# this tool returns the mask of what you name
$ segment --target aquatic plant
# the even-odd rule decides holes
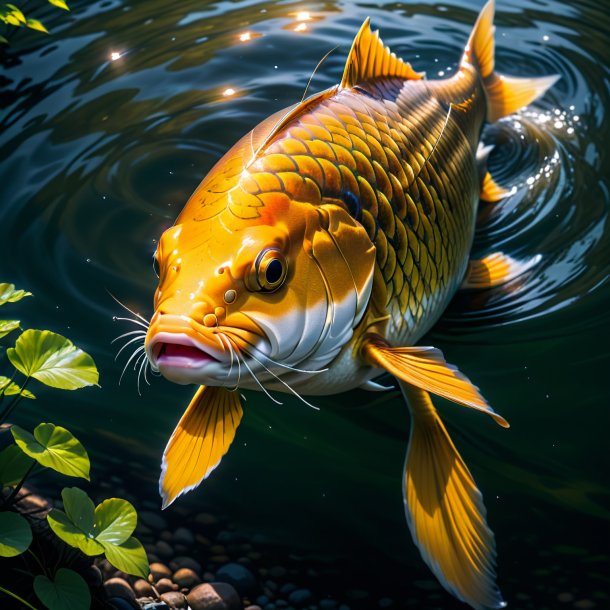
[[[33,18],[27,17],[21,9],[15,5],[6,3],[0,10],[0,20],[12,28],[19,28],[23,27],[49,34],[49,32],[40,20]],[[67,4],[64,0],[48,0],[48,3],[66,11],[70,10]],[[8,44],[9,40],[5,37],[0,35],[0,43]]]
[[[68,430],[52,423],[40,423],[30,432],[16,425],[9,426],[14,441],[0,452],[0,557],[15,557],[26,552],[34,558],[42,573],[33,576],[33,591],[50,610],[69,607],[75,610],[90,608],[91,594],[85,581],[76,571],[63,567],[53,570],[46,566],[30,547],[34,536],[29,517],[18,512],[17,505],[22,487],[35,468],[51,469],[66,476],[90,480],[90,459],[82,443]],[[150,570],[143,545],[132,535],[137,523],[137,511],[128,501],[117,498],[106,499],[96,506],[84,491],[76,487],[65,487],[61,493],[64,511],[53,508],[46,517],[50,530],[62,541],[89,556],[105,555],[109,563],[124,572],[146,578]],[[35,396],[27,387],[33,379],[56,389],[73,390],[98,384],[98,371],[92,358],[68,339],[51,331],[27,329],[20,334],[13,345],[5,351],[6,358],[14,368],[11,377],[0,376],[0,408],[8,398],[8,403],[0,412],[0,424],[4,423],[23,399],[34,400]],[[32,295],[9,284],[0,284],[0,307]],[[0,320],[0,339],[21,328],[20,320]],[[29,608],[34,607],[15,593],[0,586],[0,592],[16,599]],[[19,373],[26,378],[20,382],[15,381]],[[5,349],[0,344],[0,356]]]

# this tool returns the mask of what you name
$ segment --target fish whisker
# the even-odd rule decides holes
[[[131,322],[140,326],[148,331],[149,326],[148,322],[145,323],[139,320],[130,318],[122,317],[118,317],[114,317],[115,320]]]
[[[139,330],[130,331],[118,336],[110,342],[112,344],[119,340],[128,336],[135,335],[145,336],[146,335],[146,331],[137,329]]]
[[[124,344],[119,350],[116,355],[114,360],[116,361],[122,352],[131,344],[142,341],[143,344],[143,338],[142,336],[138,336],[131,339]]]
[[[119,380],[119,385],[121,384],[122,380],[123,377],[128,367],[135,357],[141,352],[145,351],[145,349],[144,345],[137,347],[130,357],[127,361],[124,367]]]
[[[127,311],[146,324],[147,329],[149,325],[149,321],[145,318],[136,312],[131,309],[126,305],[123,303],[109,291],[107,290],[108,293],[111,297],[116,302]]]

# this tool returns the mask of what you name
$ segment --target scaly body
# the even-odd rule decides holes
[[[527,268],[500,253],[469,264],[479,195],[492,201],[503,196],[476,157],[482,125],[519,108],[544,92],[555,79],[511,79],[494,72],[493,3],[489,3],[480,14],[455,77],[442,81],[429,81],[389,51],[365,22],[355,40],[340,84],[266,120],[242,139],[218,162],[185,205],[174,226],[163,234],[156,255],[161,274],[145,348],[152,365],[171,381],[201,385],[164,451],[160,489],[166,505],[201,482],[216,467],[232,441],[242,415],[238,389],[275,390],[297,394],[332,394],[356,387],[379,389],[371,380],[385,370],[396,377],[412,412],[413,424],[404,481],[407,521],[424,559],[447,589],[476,608],[503,607],[495,582],[493,533],[486,526],[480,493],[432,405],[429,392],[488,414],[504,427],[509,424],[492,410],[476,388],[434,348],[414,346],[441,314],[465,277],[468,287],[480,288],[507,281]]]

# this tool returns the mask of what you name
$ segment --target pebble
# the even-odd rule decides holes
[[[170,568],[175,571],[177,571],[181,568],[188,568],[199,574],[202,572],[202,567],[200,563],[190,557],[186,556],[178,556],[173,559],[169,564]]]
[[[225,546],[218,544],[214,545],[210,547],[210,552],[213,554],[221,555],[225,554]]]
[[[176,591],[172,591],[162,594],[160,597],[161,601],[165,602],[170,608],[187,608],[187,602],[184,594]]]
[[[162,578],[156,583],[155,587],[160,594],[167,592],[174,591],[178,588],[169,578]]]
[[[153,601],[145,603],[142,606],[142,610],[169,610],[169,607],[163,602],[157,601]]]
[[[262,610],[261,606],[257,605],[250,605],[246,607],[245,606],[244,610]]]
[[[393,606],[394,605],[394,601],[390,598],[386,597],[382,598],[378,601],[378,606],[381,608],[389,608]]]
[[[113,597],[107,600],[107,607],[111,608],[114,610],[140,610],[140,605],[133,599],[128,599],[124,597]]]
[[[292,583],[286,583],[279,590],[280,594],[284,595],[288,595],[295,591],[297,587]]]
[[[322,600],[319,605],[319,609],[322,610],[336,610],[338,603],[334,600]]]
[[[150,564],[150,569],[154,582],[162,578],[168,578],[172,576],[172,571],[165,564],[156,562]]]
[[[160,540],[154,545],[154,553],[161,558],[166,559],[172,557],[174,554],[174,549],[166,541]]]
[[[580,610],[588,610],[596,607],[596,603],[591,600],[587,599],[583,599],[583,600],[576,601],[574,604],[574,608],[576,608]]]
[[[257,582],[253,574],[245,566],[235,563],[228,563],[222,566],[216,573],[216,579],[222,582],[230,583],[241,595],[249,594],[248,593],[257,588]]]
[[[237,592],[230,584],[222,583],[215,583],[209,584],[201,584],[193,588],[190,593],[186,596],[187,602],[191,610],[242,610],[243,607],[239,596]]]
[[[133,583],[132,587],[135,592],[137,598],[146,597],[154,597],[154,591],[150,583],[143,579],[138,579]]]
[[[230,557],[226,555],[214,555],[210,557],[210,562],[215,563],[220,565],[231,562],[230,561]]]
[[[155,530],[159,531],[163,530],[167,528],[167,521],[160,515],[154,512],[150,511],[140,511],[138,514],[139,519],[146,525]]]
[[[172,579],[178,586],[191,588],[201,582],[201,580],[195,571],[189,568],[180,568],[173,575]]]
[[[288,573],[287,569],[282,566],[274,566],[269,569],[268,573],[271,578],[276,579],[281,579],[285,577]]]
[[[121,578],[111,578],[104,583],[104,587],[107,597],[117,597],[124,598],[135,601],[135,595],[128,582]]]
[[[574,596],[570,593],[568,592],[564,592],[559,594],[558,593],[557,600],[563,603],[567,603],[574,600]]]
[[[165,541],[169,543],[173,540],[173,536],[171,532],[169,530],[166,530],[162,531],[159,537],[160,539]]]
[[[188,529],[184,527],[179,527],[174,531],[173,538],[174,542],[178,544],[183,544],[189,546],[194,543],[194,536],[192,532]]]
[[[297,608],[301,608],[307,605],[312,602],[313,597],[311,592],[307,589],[296,589],[290,593],[288,599],[289,603],[297,607]]]
[[[102,585],[103,579],[101,571],[99,567],[95,565],[91,565],[85,570],[81,574],[90,588],[95,589]]]
[[[207,513],[199,513],[195,518],[195,522],[202,525],[215,525],[218,523],[218,519],[214,515]]]

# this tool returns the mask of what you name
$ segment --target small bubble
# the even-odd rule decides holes
[[[580,115],[574,115],[573,120],[574,122],[578,122],[580,117],[578,116]]]
[[[567,132],[570,136],[571,135],[574,133],[574,129],[573,127],[569,127],[567,130]]]
[[[548,41],[549,40],[549,36],[548,35],[544,35],[543,38],[544,41]]]
[[[87,258],[86,261],[87,263],[91,263],[91,259],[89,258]]]

